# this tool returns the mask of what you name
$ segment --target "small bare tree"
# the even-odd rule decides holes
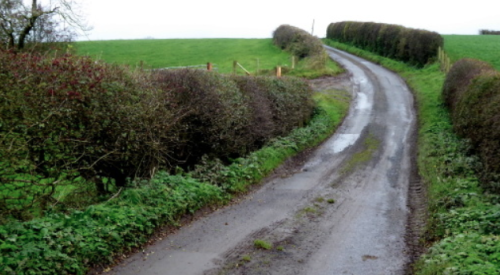
[[[64,42],[71,41],[76,35],[76,31],[80,30],[84,31],[88,30],[83,22],[81,15],[75,12],[76,3],[72,0],[59,0],[56,5],[52,4],[45,6],[37,0],[31,0],[31,4],[27,4],[22,0],[0,0],[0,40],[5,48],[9,49],[20,50],[24,49],[27,43],[33,44],[51,42]]]

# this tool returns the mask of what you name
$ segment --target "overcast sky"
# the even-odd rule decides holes
[[[459,1],[429,0],[410,1],[392,0],[311,0],[300,1],[264,0],[231,1],[227,0],[144,0],[137,1],[115,0],[82,0],[83,11],[92,29],[87,37],[82,36],[78,40],[96,40],[162,38],[270,38],[274,29],[283,24],[289,24],[311,32],[315,19],[314,35],[325,37],[328,23],[350,20],[355,21],[369,21],[402,25],[406,27],[425,29],[445,34],[477,34],[480,29],[489,29],[500,30],[500,2],[491,0]]]

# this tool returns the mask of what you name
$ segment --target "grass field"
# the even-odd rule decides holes
[[[251,72],[255,72],[258,65],[260,69],[271,69],[277,66],[291,66],[291,58],[289,54],[274,46],[271,39],[166,39],[162,40],[120,40],[79,42],[74,44],[79,55],[86,55],[112,63],[137,66],[142,60],[146,67],[157,68],[182,66],[201,65],[211,62],[221,73],[228,73],[233,71],[233,61],[237,61]]]
[[[453,62],[466,57],[482,60],[488,62],[498,70],[500,70],[500,35],[443,35],[445,42],[445,50]]]
[[[76,54],[84,55],[110,63],[138,66],[142,60],[145,68],[157,68],[204,65],[209,62],[213,64],[217,71],[223,73],[233,73],[233,62],[237,61],[247,70],[253,74],[259,71],[272,71],[276,66],[292,67],[292,56],[274,45],[272,39],[174,39],[152,40],[123,40],[75,42]],[[314,77],[308,68],[304,69],[307,65],[302,62],[298,62],[295,73],[289,73],[292,75]],[[330,73],[336,74],[342,71],[335,62],[329,61],[327,65]],[[244,74],[243,70],[238,67],[237,74]]]

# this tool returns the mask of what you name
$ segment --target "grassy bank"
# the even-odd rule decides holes
[[[419,122],[418,145],[418,169],[427,187],[429,218],[426,234],[421,237],[428,249],[415,266],[415,273],[424,275],[433,274],[500,274],[500,198],[484,192],[479,186],[478,179],[474,172],[479,163],[476,157],[466,154],[468,144],[453,133],[449,114],[442,104],[441,91],[445,76],[436,64],[429,65],[422,69],[416,69],[405,64],[381,57],[365,51],[330,41],[325,42],[330,45],[353,53],[378,63],[400,74],[406,81],[413,91],[417,102]]]
[[[161,40],[123,40],[78,42],[73,45],[77,54],[89,56],[110,63],[122,64],[134,67],[143,62],[145,68],[159,68],[198,65],[203,65],[209,62],[213,63],[217,71],[223,73],[233,73],[233,61],[238,61],[245,69],[252,73],[273,71],[276,66],[292,68],[292,56],[274,45],[271,39],[163,39]],[[301,71],[305,71],[303,67],[307,66],[306,62],[301,62],[295,66],[299,71],[295,73],[300,75]],[[330,61],[327,66],[336,72],[341,70],[335,63]],[[237,74],[244,74],[243,70],[238,67]]]

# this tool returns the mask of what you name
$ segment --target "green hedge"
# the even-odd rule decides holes
[[[0,226],[0,274],[85,274],[91,266],[113,263],[115,257],[145,243],[157,227],[167,224],[176,225],[178,220],[183,214],[192,213],[202,206],[224,202],[232,194],[243,190],[249,185],[259,181],[287,158],[306,148],[315,146],[332,133],[340,123],[348,108],[348,101],[342,102],[334,100],[322,94],[315,114],[307,127],[295,129],[288,136],[275,139],[264,148],[251,153],[248,157],[236,159],[231,165],[225,166],[219,162],[204,159],[207,163],[200,164],[193,173],[173,176],[161,171],[149,181],[137,181],[114,198],[104,203],[89,207],[81,211],[72,210],[66,213],[49,213],[44,217],[25,222],[14,222]]]
[[[325,52],[323,48],[321,40],[318,38],[299,28],[293,26],[287,25],[280,25],[273,33],[273,40],[276,45],[282,49],[290,52],[294,55],[300,58],[319,56],[324,56]]]
[[[500,73],[492,68],[489,64],[481,61],[469,59],[464,59],[456,62],[447,75],[443,90],[443,96],[446,103],[450,108],[454,129],[460,135],[470,140],[473,151],[480,156],[483,166],[481,170],[482,178],[485,187],[493,191],[498,194],[500,193],[500,157]]]
[[[463,95],[467,91],[473,80],[480,75],[487,72],[493,72],[494,70],[492,66],[487,63],[483,61],[467,58],[455,62],[451,70],[447,74],[446,79],[443,86],[442,94],[443,100],[447,106],[453,110],[456,106],[457,102]]]
[[[0,217],[10,215],[23,220],[34,214],[32,208],[42,211],[50,204],[57,203],[61,189],[77,189],[93,183],[99,194],[105,194],[117,187],[125,187],[128,178],[147,177],[162,169],[174,170],[178,167],[189,169],[195,166],[204,155],[226,161],[243,156],[275,137],[285,135],[295,128],[306,124],[313,112],[312,90],[306,82],[297,78],[251,77],[235,77],[200,70],[136,71],[96,62],[90,59],[67,55],[55,58],[31,54],[17,54],[0,50]]]
[[[331,23],[327,29],[327,38],[343,43],[347,43],[360,48],[374,52],[380,55],[399,60],[420,67],[432,62],[437,56],[439,47],[443,47],[443,38],[437,33],[424,30],[406,28],[399,25],[386,24],[369,22],[364,22],[342,21],[344,22]]]

